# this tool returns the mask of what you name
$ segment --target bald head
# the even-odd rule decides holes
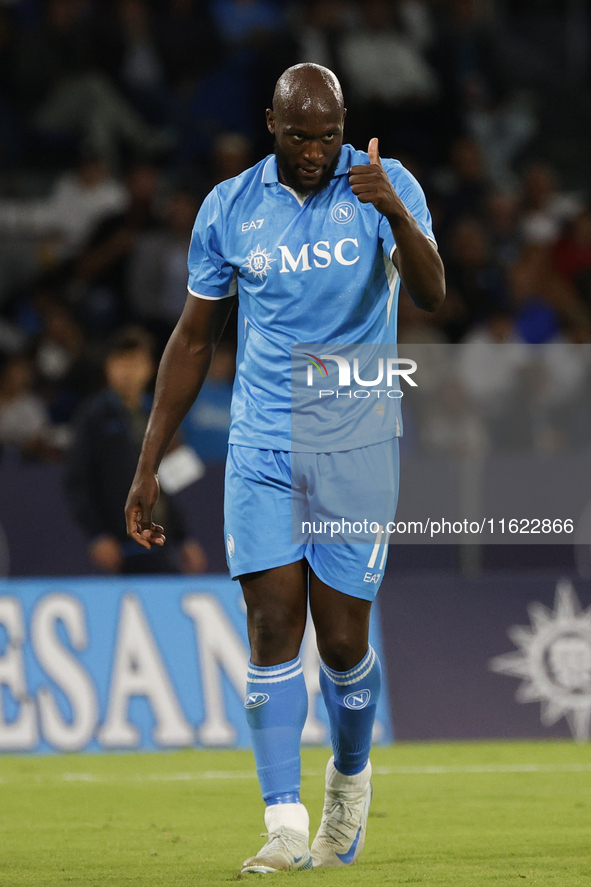
[[[303,63],[288,68],[277,81],[273,98],[273,111],[275,115],[280,116],[295,114],[306,114],[311,112],[327,114],[343,114],[344,106],[342,90],[336,75],[326,67],[311,63]]]
[[[321,190],[331,179],[337,164],[342,144],[345,112],[341,87],[334,73],[326,68],[315,64],[305,63],[288,68],[278,80],[273,97],[273,109],[267,109],[267,127],[274,136],[279,178],[282,183],[302,193]]]

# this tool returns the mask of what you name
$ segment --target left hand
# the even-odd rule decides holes
[[[128,496],[125,511],[127,531],[128,535],[143,547],[149,550],[153,544],[163,546],[166,540],[163,527],[152,522],[152,512],[159,497],[159,482],[156,474],[149,472],[141,471],[139,465]]]
[[[368,150],[370,161],[369,165],[355,165],[349,171],[349,181],[353,192],[362,203],[372,203],[379,212],[388,218],[401,217],[407,213],[406,208],[394,189],[379,157],[378,138],[372,138],[369,143]]]

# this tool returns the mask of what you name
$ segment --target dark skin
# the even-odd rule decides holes
[[[317,635],[318,648],[323,661],[337,672],[352,669],[367,652],[371,603],[340,592],[324,584],[304,560],[240,577],[246,604],[252,664],[269,667],[297,657],[305,628],[308,600]],[[234,297],[212,302],[189,295],[182,315],[165,350],[157,378],[154,404],[135,477],[126,504],[127,531],[143,548],[165,544],[164,530],[152,523],[151,514],[158,497],[157,468],[173,436],[202,387],[216,345],[231,310]],[[276,140],[279,180],[302,193],[314,193],[324,186],[342,147],[345,112],[340,94],[326,78],[320,78],[315,66],[303,66],[287,84],[280,80],[274,98],[273,110],[267,110],[267,127]],[[372,203],[390,222],[397,246],[394,258],[405,287],[417,306],[432,312],[443,302],[445,292],[443,266],[435,247],[422,232],[394,190],[379,158],[377,139],[372,139],[369,146],[370,164],[352,167],[349,176],[352,191],[361,203]]]
[[[372,203],[389,221],[397,246],[393,259],[406,289],[415,304],[422,309],[433,313],[445,299],[445,284],[443,264],[434,244],[423,233],[415,220],[395,191],[379,157],[378,140],[374,138],[369,141],[368,151],[370,164],[352,166],[348,174],[351,189],[361,203]],[[283,159],[284,168],[279,164],[280,180],[303,193],[315,191],[327,171],[341,150],[346,111],[334,96],[330,102],[320,102],[303,110],[297,106],[285,108],[281,102],[278,108],[266,111],[268,131],[274,135]]]
[[[371,138],[368,148],[370,164],[353,166],[349,172],[349,180],[353,192],[361,203],[372,203],[380,213],[388,219],[396,244],[393,260],[400,274],[403,285],[416,306],[431,313],[443,303],[445,296],[445,281],[443,263],[434,245],[421,230],[418,224],[395,191],[381,162],[379,155],[377,138]]]

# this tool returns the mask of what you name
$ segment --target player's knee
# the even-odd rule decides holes
[[[288,661],[298,655],[299,649],[306,622],[290,610],[280,608],[269,611],[259,611],[249,615],[250,637],[253,656],[259,660],[279,659],[279,661]]]
[[[347,671],[359,663],[367,651],[367,642],[365,638],[360,638],[357,632],[349,631],[330,632],[322,636],[318,635],[318,647],[321,658],[328,667],[336,671]]]

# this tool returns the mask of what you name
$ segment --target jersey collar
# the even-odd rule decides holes
[[[263,184],[274,184],[279,183],[276,156],[273,154],[268,156],[263,165],[261,180]],[[341,176],[347,174],[351,164],[351,157],[354,150],[351,145],[345,144],[342,147],[337,166],[334,173],[334,177]]]

